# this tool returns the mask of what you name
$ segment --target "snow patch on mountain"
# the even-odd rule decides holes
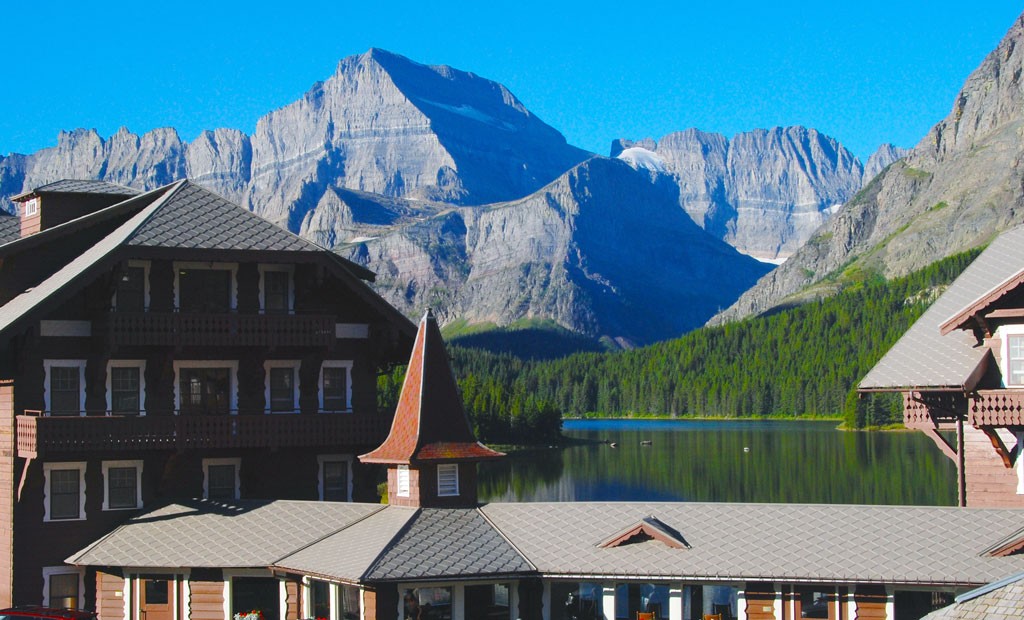
[[[625,149],[617,155],[617,158],[624,161],[635,169],[644,169],[662,173],[666,171],[665,161],[657,154],[645,148],[639,147],[631,147]]]

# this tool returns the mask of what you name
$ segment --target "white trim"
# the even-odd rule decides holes
[[[181,407],[180,380],[180,370],[196,368],[229,368],[229,391],[229,413],[233,415],[237,414],[238,390],[237,376],[238,372],[238,360],[176,360],[172,363],[174,375],[174,397],[175,411],[180,413]]]
[[[43,359],[44,375],[44,382],[43,386],[44,394],[44,409],[47,415],[51,413],[50,400],[50,380],[52,367],[77,367],[79,370],[79,394],[80,404],[79,415],[84,417],[85,413],[86,387],[85,382],[85,376],[86,360],[82,359]]]
[[[42,567],[43,586],[42,601],[43,606],[51,606],[49,595],[50,585],[50,578],[54,575],[77,574],[79,578],[78,581],[78,590],[77,603],[79,608],[84,608],[84,569],[65,565],[61,566]]]
[[[91,337],[92,334],[91,329],[92,322],[87,320],[40,320],[39,325],[40,336],[45,337]]]
[[[396,493],[398,497],[410,497],[410,473],[408,465],[399,464],[396,468]]]
[[[104,511],[135,510],[143,507],[142,494],[142,484],[143,460],[117,460],[115,461],[102,461],[101,465],[103,480],[103,487],[104,491],[102,509]],[[109,480],[108,473],[110,468],[134,468],[136,472],[136,502],[135,506],[122,508],[109,508]]]
[[[23,217],[29,217],[37,215],[39,212],[40,204],[40,200],[38,197],[34,197],[24,202],[23,213]]]
[[[122,596],[124,608],[124,614],[123,618],[126,620],[133,618],[132,611],[135,607],[132,597],[133,595],[133,589],[132,585],[134,577],[125,571],[123,574],[123,583]]]
[[[436,465],[437,487],[437,497],[456,497],[460,495],[459,472],[459,465],[456,463],[445,463]],[[454,474],[454,491],[450,491],[442,492],[442,470],[444,470],[446,475],[450,475]]]
[[[180,309],[180,272],[182,269],[187,270],[226,270],[230,271],[230,281],[229,310],[237,310],[237,279],[238,263],[218,262],[184,261],[174,261],[172,265],[174,276],[174,306],[176,310]]]
[[[232,620],[233,616],[231,612],[232,604],[232,580],[237,577],[260,577],[273,578],[276,576],[268,569],[222,569],[223,589],[223,600],[224,618],[227,620]],[[279,596],[282,600],[281,605],[286,605],[286,598],[281,596],[279,591]],[[279,617],[283,620],[288,616],[283,614]],[[282,584],[285,580],[279,580]]]
[[[684,607],[683,600],[683,587],[681,583],[673,583],[668,585],[668,620],[683,620]]]
[[[325,412],[324,397],[324,368],[346,368],[346,384],[345,407],[342,411],[348,412],[352,411],[352,369],[354,364],[353,360],[324,360],[321,365],[318,378],[318,406],[320,412]]]
[[[1020,388],[1024,388],[1024,384],[1009,384],[1010,376],[1009,341],[1010,336],[1024,336],[1024,325],[1018,324],[1001,325],[996,331],[995,335],[999,340],[1000,351],[999,360],[999,367],[1002,378],[1002,387],[1014,389]]]
[[[112,368],[138,368],[140,380],[139,383],[139,416],[145,416],[145,401],[146,389],[145,380],[146,360],[140,360],[112,359],[107,362],[106,371],[106,406],[108,413],[112,414]]]
[[[264,413],[287,414],[300,412],[299,401],[300,396],[299,385],[299,370],[302,363],[298,360],[266,360],[264,363],[265,379],[265,406]],[[277,411],[272,411],[271,400],[271,369],[277,368],[290,368],[293,372],[293,385],[292,408],[289,410]]]
[[[345,462],[347,475],[347,488],[345,501],[352,501],[353,481],[353,474],[352,470],[353,460],[353,455],[349,454],[328,454],[326,455],[317,455],[318,471],[318,496],[320,501],[324,501],[324,462]]]
[[[893,620],[895,617],[895,591],[893,585],[886,586],[885,620]]]
[[[279,600],[279,619],[284,620],[288,618],[288,595],[287,593],[286,580],[278,578]],[[295,616],[298,617],[298,612]]]
[[[206,458],[202,459],[203,482],[203,499],[209,499],[208,476],[208,469],[210,465],[234,465],[235,469],[235,486],[233,499],[240,499],[240,479],[241,457],[231,457],[229,458]]]
[[[286,264],[261,264],[258,266],[259,274],[259,308],[261,313],[266,313],[265,296],[265,273],[269,271],[280,272],[284,272],[288,274],[288,302],[287,314],[293,314],[295,311],[295,295],[294,272],[294,265]]]
[[[600,583],[602,590],[602,612],[605,618],[610,618],[614,620],[616,615],[616,583]]]
[[[78,462],[43,462],[44,486],[44,492],[43,496],[44,508],[43,522],[84,521],[86,518],[85,508],[86,504],[86,492],[85,473],[87,465],[83,460]],[[79,516],[76,518],[64,518],[52,519],[50,516],[50,472],[53,470],[76,470],[79,472]]]

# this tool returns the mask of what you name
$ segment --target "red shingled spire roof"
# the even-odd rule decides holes
[[[359,457],[362,462],[371,463],[405,464],[431,462],[475,461],[505,456],[478,443],[470,426],[450,365],[438,324],[429,309],[421,320],[396,411],[389,435],[381,446]]]

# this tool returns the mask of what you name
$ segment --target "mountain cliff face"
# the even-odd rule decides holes
[[[648,138],[638,142],[619,140],[613,142],[611,156],[625,159],[634,166],[664,172],[672,177],[680,188],[680,204],[699,226],[743,252],[763,260],[778,261],[788,258],[843,203],[852,197],[866,178],[864,168],[855,156],[834,139],[805,127],[788,127],[739,133],[730,140],[724,136],[692,129],[670,134],[657,141]],[[899,158],[899,150],[887,145],[870,157],[871,169],[884,167]]]
[[[10,210],[9,195],[61,178],[97,178],[148,189],[187,176],[277,222],[296,230],[302,219],[334,188],[371,192],[390,197],[433,199],[459,204],[478,204],[514,199],[533,192],[590,155],[567,144],[562,135],[532,115],[506,88],[495,82],[444,66],[426,66],[378,49],[364,54],[343,59],[332,77],[316,85],[300,100],[260,118],[254,136],[223,129],[204,133],[186,145],[173,129],[160,129],[138,136],[124,129],[104,141],[95,131],[79,130],[60,134],[56,148],[0,159],[0,206]]]
[[[481,209],[453,208],[397,228],[379,237],[347,246],[341,253],[377,272],[377,289],[393,304],[410,314],[426,306],[440,308],[444,319],[460,318],[467,322],[505,325],[521,319],[548,318],[571,330],[597,338],[606,338],[623,345],[642,344],[678,335],[701,324],[767,271],[768,266],[742,254],[704,232],[679,208],[678,188],[668,178],[651,178],[621,162],[604,158],[595,158],[577,166],[529,197]]]
[[[826,288],[823,279],[841,268],[840,278],[875,272],[890,276],[900,276],[944,257],[988,242],[997,234],[1024,221],[1024,83],[1020,80],[1024,69],[1024,16],[1019,17],[999,45],[968,78],[951,111],[903,160],[892,165],[874,179],[787,262],[764,278],[726,311],[713,319],[716,323],[762,312],[812,286],[819,288],[806,294],[817,294]]]

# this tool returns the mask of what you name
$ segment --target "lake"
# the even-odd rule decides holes
[[[497,462],[480,464],[479,490],[482,501],[707,501],[951,505],[956,504],[955,467],[922,432],[846,432],[836,430],[837,421],[571,420],[564,422],[564,435],[581,440],[616,442],[616,449],[606,444],[575,445],[567,448],[525,451]]]

